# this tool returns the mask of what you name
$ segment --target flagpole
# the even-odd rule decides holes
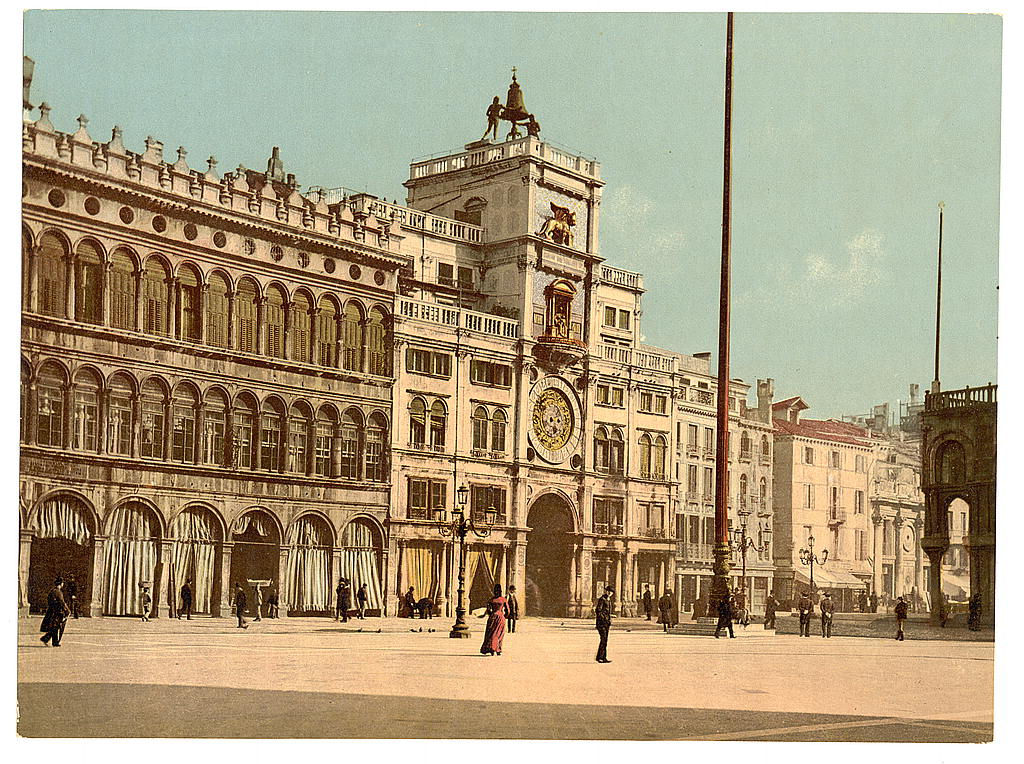
[[[944,202],[938,202],[939,212],[938,254],[937,273],[936,304],[935,330],[934,375],[930,393],[935,394],[940,392],[939,364],[940,358],[940,330],[941,308],[942,262],[943,222]]]

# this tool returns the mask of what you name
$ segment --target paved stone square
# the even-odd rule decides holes
[[[242,631],[227,619],[166,620],[82,619],[70,622],[61,648],[47,648],[38,641],[38,617],[19,623],[19,733],[31,737],[338,737],[776,740],[984,742],[993,739],[993,643],[852,638],[810,639],[768,633],[733,640],[662,633],[641,621],[618,620],[611,635],[608,665],[594,662],[597,635],[588,621],[524,618],[516,634],[507,636],[502,656],[484,657],[478,651],[484,622],[473,618],[473,640],[448,639],[449,620],[369,619],[342,624],[323,619],[263,620]]]

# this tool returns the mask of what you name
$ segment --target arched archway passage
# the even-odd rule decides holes
[[[256,509],[248,511],[239,517],[232,527],[232,548],[229,586],[233,591],[234,583],[241,583],[251,599],[251,589],[247,581],[272,581],[270,589],[282,593],[282,588],[279,579],[281,537],[276,523],[270,514],[263,510]],[[250,612],[254,612],[255,603],[250,599]]]
[[[142,587],[148,584],[154,605],[157,600],[155,584],[160,532],[159,519],[151,508],[139,501],[129,501],[117,508],[108,522],[108,537],[104,549],[104,587],[103,612],[108,615],[140,616],[143,612],[142,597]]]
[[[171,527],[171,535],[174,539],[172,572],[169,585],[169,598],[180,606],[179,593],[183,584],[189,581],[193,600],[193,612],[199,614],[213,614],[220,611],[213,606],[219,602],[221,584],[219,547],[222,540],[220,526],[214,514],[208,509],[196,506],[185,508],[175,518]]]
[[[93,585],[93,530],[90,512],[81,499],[71,495],[58,495],[47,499],[38,507],[32,529],[35,533],[31,542],[27,593],[30,612],[37,613],[45,612],[48,593],[56,577],[60,576],[67,580],[74,576],[78,606],[81,614],[88,615]]]
[[[367,609],[370,614],[383,615],[382,559],[383,555],[383,541],[379,529],[369,521],[361,518],[357,518],[346,524],[342,539],[343,548],[341,554],[339,576],[347,578],[350,583],[354,606],[357,591],[363,583],[367,585]]]
[[[555,494],[547,494],[537,499],[529,510],[527,521],[530,530],[527,537],[525,596],[525,611],[527,615],[556,617],[566,616],[571,599],[571,584],[570,575],[574,550],[572,508],[564,498]]]

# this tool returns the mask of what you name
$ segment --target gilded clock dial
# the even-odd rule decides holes
[[[532,418],[534,433],[539,442],[545,447],[554,451],[563,448],[570,438],[573,427],[573,419],[571,406],[563,393],[554,389],[548,389],[541,393],[534,405]]]

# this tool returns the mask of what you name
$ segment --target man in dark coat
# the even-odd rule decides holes
[[[368,606],[368,585],[364,583],[358,588],[356,597],[357,603],[357,617],[360,619],[365,619],[365,612]]]
[[[727,589],[719,601],[718,606],[718,620],[714,636],[719,639],[720,632],[723,627],[727,627],[730,638],[735,638],[733,630],[733,612],[730,593]]]
[[[870,607],[870,611],[876,613],[878,612],[878,597],[876,593],[872,592],[870,596],[870,601],[869,605]]]
[[[417,602],[414,591],[414,587],[410,586],[404,597],[404,601],[407,617],[411,618],[415,617],[417,609]]]
[[[764,628],[769,629],[775,629],[776,612],[779,604],[772,594],[769,594],[765,603],[765,609]]]
[[[668,632],[670,628],[674,625],[672,622],[673,618],[672,613],[673,602],[672,601],[671,592],[666,591],[658,600],[659,614],[658,623],[663,624],[663,632]]]
[[[339,578],[335,592],[335,620],[338,621],[342,619],[342,598],[345,587],[345,581],[343,578]]]
[[[614,594],[614,589],[607,585],[604,590],[604,594],[597,600],[596,607],[596,628],[599,634],[599,645],[596,658],[596,662],[607,663],[611,662],[607,657],[607,645],[611,622],[612,617],[610,597]]]
[[[338,609],[342,622],[349,622],[349,617],[348,613],[351,608],[351,592],[347,580],[343,579],[339,582],[338,603]]]
[[[868,612],[868,602],[869,604],[868,596],[865,590],[862,589],[858,596],[858,605],[860,612]]]
[[[800,636],[804,636],[809,637],[811,614],[813,610],[813,604],[807,591],[803,591],[797,605],[799,617]]]
[[[181,609],[176,617],[180,620],[183,614],[185,615],[187,620],[191,619],[192,606],[192,598],[191,581],[189,578],[182,586],[180,590]]]
[[[516,628],[516,623],[519,617],[520,607],[516,593],[516,589],[514,585],[508,586],[507,605],[507,621],[508,633],[514,633]]]
[[[645,590],[642,596],[642,603],[643,609],[646,615],[646,620],[650,621],[653,608],[653,600],[649,584],[645,584]]]
[[[47,609],[40,628],[44,635],[39,639],[45,644],[50,644],[52,639],[52,647],[59,647],[65,622],[70,612],[63,595],[63,587],[64,583],[62,577],[56,577],[53,588],[47,594]]]
[[[77,588],[75,578],[72,574],[65,583],[63,591],[66,603],[68,604],[72,617],[76,620],[79,616],[78,611]]]
[[[899,641],[904,641],[904,623],[907,618],[908,608],[907,604],[901,595],[897,600],[894,610],[897,624],[897,631],[895,639]]]
[[[823,598],[819,604],[822,634],[823,638],[830,638],[832,634],[833,617],[835,609],[835,605],[830,596],[830,592],[825,592]]]
[[[247,628],[248,626],[245,621],[244,616],[247,604],[247,599],[244,591],[240,583],[236,582],[234,596],[234,608],[238,623],[237,628]]]

